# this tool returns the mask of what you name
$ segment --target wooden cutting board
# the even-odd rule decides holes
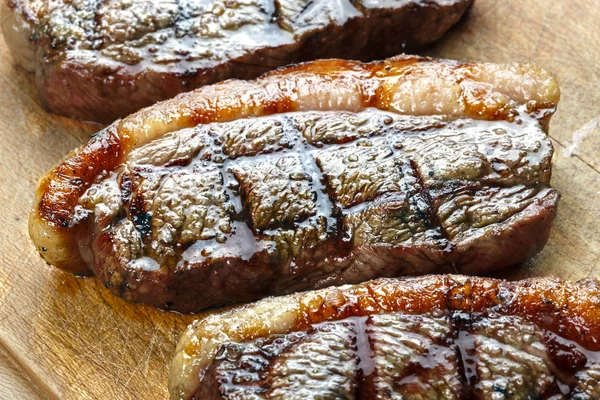
[[[178,335],[195,317],[161,312],[145,306],[128,304],[114,297],[93,278],[79,279],[46,266],[28,240],[27,217],[37,179],[56,163],[72,148],[82,143],[100,127],[50,115],[40,108],[32,77],[13,65],[5,44],[0,41],[0,247],[0,398],[30,398],[37,393],[40,398],[89,399],[166,399],[168,369]],[[562,1],[478,0],[469,17],[437,46],[429,51],[429,55],[469,60],[502,62],[531,60],[556,72],[564,95],[551,126],[551,133],[556,149],[552,184],[563,193],[558,216],[549,243],[543,252],[525,265],[504,273],[508,277],[555,275],[571,279],[600,275],[600,28],[600,8],[595,0]]]

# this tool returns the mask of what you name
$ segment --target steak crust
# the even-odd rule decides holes
[[[282,65],[320,58],[341,58],[367,60],[387,57],[422,47],[438,39],[462,17],[473,0],[418,0],[396,1],[344,0],[235,0],[159,0],[134,1],[114,0],[2,0],[2,28],[7,42],[18,62],[36,75],[36,81],[43,105],[52,112],[87,120],[107,123],[177,94],[230,78],[250,79]]]
[[[313,62],[278,70],[252,82],[230,81],[197,90],[136,113],[98,132],[87,144],[72,152],[41,180],[30,220],[30,235],[43,257],[51,264],[77,274],[96,274],[114,293],[130,301],[145,302],[161,308],[190,313],[214,305],[251,300],[273,294],[358,282],[384,276],[421,275],[437,271],[483,273],[525,261],[545,245],[556,210],[559,194],[550,187],[552,144],[543,130],[559,99],[558,88],[552,75],[530,64],[496,65],[401,57],[370,64],[337,60]]]
[[[170,376],[171,399],[273,399],[277,398],[412,399],[554,399],[558,398],[593,399],[600,394],[600,285],[595,279],[572,283],[557,279],[539,278],[515,282],[455,275],[438,275],[401,279],[381,279],[357,285],[331,288],[268,299],[202,318],[190,325],[179,341]],[[310,387],[310,393],[301,392]]]

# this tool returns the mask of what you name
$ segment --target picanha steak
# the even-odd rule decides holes
[[[179,400],[254,399],[475,399],[481,400],[538,399],[600,399],[600,282],[592,280],[570,283],[555,279],[532,279],[516,282],[451,275],[402,279],[381,279],[354,286],[346,286],[268,299],[198,320],[189,327],[180,340],[171,370],[170,383],[171,398]]]
[[[559,196],[550,186],[552,146],[544,128],[560,97],[553,75],[531,64],[498,65],[402,57],[369,64],[339,60],[318,61],[278,70],[253,81],[232,80],[187,93],[127,117],[95,134],[87,144],[75,150],[41,180],[30,220],[30,235],[46,261],[75,274],[94,273],[116,294],[129,300],[185,312],[222,304],[256,299],[268,295],[363,281],[381,276],[420,275],[442,270],[470,274],[489,272],[521,262],[541,250],[547,240]]]
[[[30,71],[35,72],[38,89],[44,106],[52,112],[93,121],[109,122],[182,92],[230,78],[249,79],[280,66],[294,62],[333,57],[365,60],[387,57],[422,47],[438,39],[462,17],[474,0],[145,0],[0,0],[2,6],[2,26],[5,38],[17,61]]]

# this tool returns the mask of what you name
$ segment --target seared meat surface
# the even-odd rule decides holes
[[[230,78],[249,79],[280,66],[294,62],[335,57],[366,60],[386,57],[422,47],[438,39],[462,17],[473,0],[413,0],[391,1],[355,0],[156,0],[135,1],[119,0],[2,0],[4,10],[2,19],[4,35],[18,62],[35,74],[42,102],[52,112],[94,121],[109,122],[179,93]]]
[[[600,283],[593,280],[570,283],[554,279],[533,279],[516,282],[448,275],[400,279],[381,279],[354,286],[332,288],[269,299],[204,318],[190,325],[179,342],[170,377],[171,399],[491,399],[597,399],[600,393]]]
[[[30,222],[31,237],[49,263],[78,274],[94,272],[117,296],[187,313],[216,305],[256,299],[268,295],[363,281],[381,276],[420,275],[438,271],[484,273],[526,260],[544,247],[556,209],[558,194],[550,185],[552,146],[543,128],[558,102],[558,89],[552,76],[532,65],[465,64],[416,58],[399,58],[372,64],[338,61],[322,61],[281,70],[253,82],[231,81],[197,91],[137,113],[99,132],[89,143],[71,154],[42,180]]]

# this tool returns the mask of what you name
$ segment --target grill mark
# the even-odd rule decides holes
[[[414,160],[409,159],[409,163],[420,187],[420,191],[419,193],[426,203],[427,207],[424,213],[419,206],[418,201],[412,195],[410,199],[419,214],[422,214],[422,218],[426,223],[427,228],[436,230],[440,233],[441,237],[439,244],[441,249],[448,252],[452,252],[454,250],[454,246],[449,239],[449,235],[439,220],[437,213],[438,211],[435,206],[429,189],[425,184],[419,168]]]
[[[174,31],[175,32],[176,31],[178,26],[178,22],[185,18],[184,12],[184,8],[181,0],[176,0],[177,10],[177,14],[173,17],[172,22],[170,26]],[[186,71],[183,72],[187,72],[187,69]]]
[[[97,36],[99,31],[101,22],[100,9],[102,6],[106,4],[107,0],[97,0],[95,3],[94,15],[93,20],[94,26],[93,24],[93,29],[94,37],[90,39],[94,41],[98,39],[99,39],[103,41],[104,43],[104,41],[102,37],[98,38]]]
[[[367,328],[367,324],[369,316],[355,318],[355,324],[357,335],[357,346],[356,353],[359,360],[359,364],[357,370],[357,377],[356,400],[369,400],[373,395],[375,387],[374,382],[375,361],[373,348],[369,339]]]
[[[275,0],[272,0],[273,10],[273,11],[270,18],[269,23],[276,24],[279,28],[280,29],[284,31],[289,32],[289,31],[284,28],[281,24],[281,16],[280,7],[278,7],[279,2]]]
[[[451,345],[456,349],[460,376],[461,380],[464,385],[464,393],[470,398],[472,394],[473,388],[476,384],[478,379],[478,375],[476,370],[474,353],[475,349],[474,337],[469,331],[472,322],[469,318],[469,323],[458,323],[457,324],[453,317],[453,327],[455,330],[455,337]]]
[[[138,180],[134,179],[135,173],[129,169],[127,172],[122,175],[121,182],[119,183],[122,199],[124,212],[117,214],[124,214],[119,218],[114,220],[115,223],[124,218],[130,219],[133,223],[136,229],[141,235],[144,247],[149,244],[151,232],[152,213],[145,209],[143,196],[138,191]]]
[[[237,190],[240,186],[240,184],[237,180],[234,175],[229,169],[229,165],[228,161],[224,161],[221,172],[223,180],[223,186],[227,199],[232,203],[234,210],[234,215],[231,216],[233,221],[241,221],[251,223],[247,211],[243,206],[240,194]]]
[[[280,29],[285,32],[293,33],[293,31],[285,27],[285,25],[283,21],[281,10],[281,5],[279,1],[275,0],[273,0],[273,13],[271,14],[270,23],[276,23],[279,29]]]
[[[312,152],[304,152],[299,153],[301,163],[304,173],[308,174],[312,179],[310,185],[316,195],[315,203],[317,211],[315,217],[324,216],[327,220],[328,234],[332,228],[336,230],[333,232],[339,232],[339,228],[341,223],[341,215],[338,208],[335,204],[330,193],[330,188],[327,187],[326,180],[317,164]]]

